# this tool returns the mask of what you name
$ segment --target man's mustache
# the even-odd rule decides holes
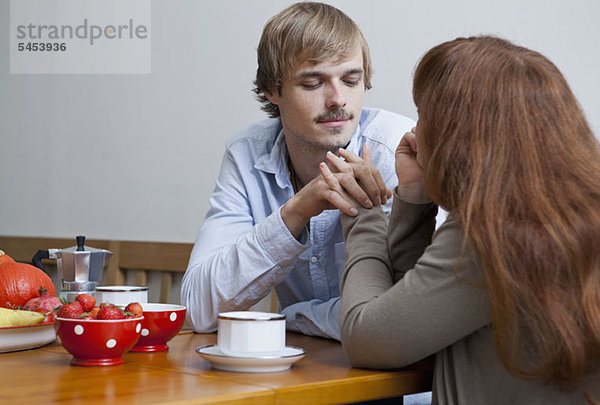
[[[326,113],[319,115],[316,119],[317,122],[321,121],[342,120],[350,120],[354,118],[354,114],[350,113],[343,109],[339,109],[335,110],[331,110],[326,112]]]

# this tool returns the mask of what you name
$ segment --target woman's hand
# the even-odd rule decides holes
[[[387,187],[378,169],[374,167],[369,146],[366,143],[362,148],[362,158],[354,153],[344,149],[339,149],[339,154],[343,159],[331,153],[327,153],[327,159],[330,165],[334,170],[341,185],[346,191],[366,208],[387,203],[387,199],[391,198],[392,192]]]
[[[424,171],[417,159],[418,150],[415,132],[415,127],[411,131],[405,134],[397,147],[395,154],[395,168],[399,187],[414,183],[424,183]]]
[[[327,158],[329,165],[324,162],[320,164],[321,179],[328,187],[330,191],[327,195],[327,199],[332,206],[351,216],[355,216],[359,212],[355,209],[359,204],[366,208],[370,208],[377,205],[386,204],[388,199],[392,197],[392,192],[387,188],[379,171],[373,166],[369,147],[364,145],[362,151],[363,158],[351,152],[341,149],[340,154],[344,159],[328,153]]]
[[[425,187],[424,183],[423,156],[418,154],[418,143],[416,138],[415,127],[410,132],[406,133],[397,147],[395,155],[396,159],[395,163],[398,180],[398,187],[397,191],[400,198],[405,201],[413,203],[423,203],[431,201],[430,197]]]

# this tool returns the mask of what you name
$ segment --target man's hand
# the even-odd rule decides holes
[[[281,210],[281,216],[283,221],[294,237],[298,238],[305,224],[309,221],[311,217],[318,215],[324,210],[333,208],[328,201],[328,195],[330,192],[325,182],[318,176],[307,184],[285,203]]]
[[[341,149],[338,151],[344,160],[329,152],[327,158],[331,166],[337,171],[336,178],[345,191],[366,208],[370,208],[382,204],[386,204],[387,200],[392,197],[392,191],[387,188],[379,170],[373,166],[370,149],[366,143],[362,149],[362,159],[357,155],[347,150]]]
[[[386,187],[379,171],[373,167],[369,148],[365,145],[363,149],[363,159],[351,152],[340,149],[340,154],[344,159],[336,156],[332,153],[328,153],[327,159],[333,171],[324,162],[320,164],[321,175],[317,177],[307,184],[282,206],[281,215],[284,222],[294,237],[298,238],[304,226],[313,216],[317,216],[324,210],[337,208],[349,215],[357,215],[357,201],[366,208],[370,208],[376,205],[385,204],[392,194]]]

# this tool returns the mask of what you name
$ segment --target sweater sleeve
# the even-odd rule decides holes
[[[396,194],[388,228],[383,213],[379,209],[361,210],[357,217],[341,216],[346,244],[346,264],[342,280],[342,299],[340,313],[341,340],[347,355],[354,366],[373,368],[398,368],[417,361],[437,352],[488,324],[491,318],[488,299],[485,291],[483,274],[469,247],[462,253],[463,234],[456,219],[451,216],[430,239],[435,225],[435,207],[431,204],[412,204],[404,201]]]

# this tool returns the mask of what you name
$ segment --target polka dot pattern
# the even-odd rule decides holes
[[[149,334],[149,330],[145,328],[143,330],[142,328],[141,335],[144,336],[148,336]]]
[[[140,337],[141,331],[145,328],[143,320],[139,318],[125,319],[112,321],[96,320],[88,320],[61,318],[57,324],[56,337],[68,353],[74,356],[71,364],[85,366],[104,366],[120,364],[124,363],[123,353],[129,351]],[[178,319],[181,323],[185,318],[178,315]],[[163,315],[168,318],[170,311]],[[152,335],[146,330],[147,335]]]
[[[81,337],[85,331],[85,330],[83,326],[84,325],[76,324],[73,330],[76,335],[80,335]],[[117,343],[116,339],[110,339],[105,343],[106,347],[110,349],[116,347]],[[141,323],[136,324],[136,333],[139,333],[141,328]],[[142,330],[143,335],[145,330],[147,336],[148,332],[149,333],[147,329]]]
[[[177,318],[177,314],[174,312],[173,311],[170,315],[170,318],[169,319],[174,322]]]

